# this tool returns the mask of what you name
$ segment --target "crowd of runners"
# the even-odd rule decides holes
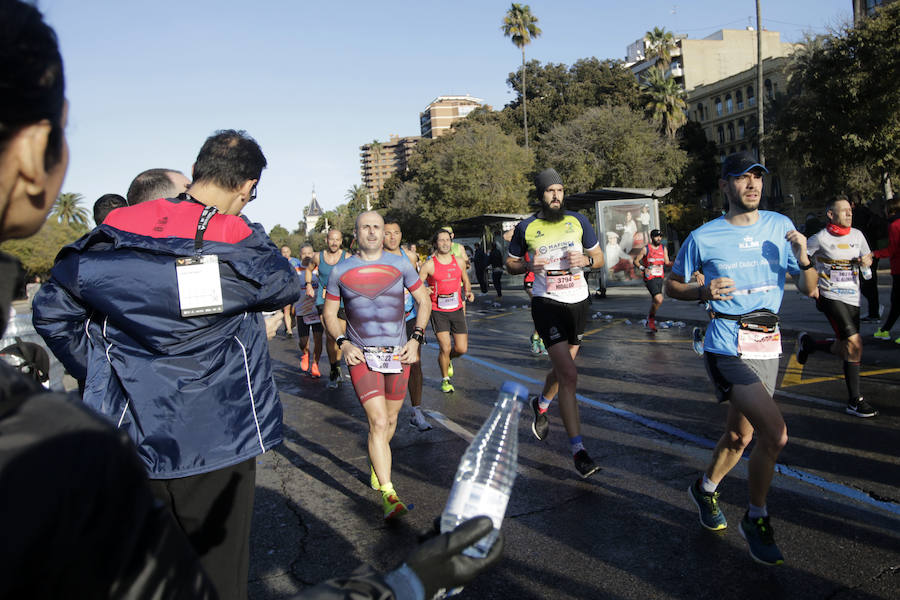
[[[4,365],[0,370],[0,475],[5,486],[3,558],[11,576],[2,581],[13,597],[175,596],[245,598],[257,456],[282,442],[282,410],[269,359],[265,312],[292,337],[296,321],[301,371],[320,379],[323,345],[328,361],[327,389],[339,389],[348,378],[368,420],[369,483],[379,498],[384,519],[397,519],[412,509],[393,486],[391,442],[407,392],[414,408],[410,424],[423,432],[431,428],[422,411],[422,350],[429,324],[436,342],[441,393],[455,394],[453,360],[468,353],[467,303],[474,300],[467,256],[448,226],[434,233],[432,254],[425,261],[403,244],[400,224],[370,210],[356,217],[354,253],[345,249],[342,231],[328,231],[326,248],[276,248],[261,227],[242,216],[268,163],[258,143],[244,131],[221,130],[206,138],[189,179],[173,169],[153,169],[137,175],[123,206],[104,196],[109,211],[92,231],[59,252],[50,279],[33,298],[34,326],[78,383],[81,403],[49,393]],[[827,227],[806,239],[785,216],[759,209],[766,169],[749,153],[726,156],[718,185],[728,205],[724,214],[690,233],[671,262],[659,232],[638,218],[650,242],[632,259],[650,293],[649,332],[663,297],[706,304],[710,323],[698,342],[716,400],[729,403],[724,430],[705,469],[685,485],[704,528],[722,531],[729,523],[719,506],[719,487],[755,437],[749,459],[748,505],[737,526],[754,560],[771,566],[782,563],[766,500],[778,455],[788,442],[785,420],[773,396],[783,346],[778,316],[788,275],[828,319],[837,337],[821,341],[801,333],[796,360],[802,364],[813,351],[829,352],[842,358],[850,415],[869,418],[879,414],[860,394],[860,287],[872,266],[872,252],[859,231],[851,227],[852,210],[848,198],[837,195],[826,204]],[[563,178],[550,167],[534,177],[537,211],[514,226],[505,258],[491,257],[499,297],[498,270],[525,275],[533,325],[531,351],[548,356],[549,366],[540,393],[529,398],[532,434],[541,442],[551,434],[550,407],[557,401],[574,471],[584,479],[600,472],[581,435],[577,359],[589,314],[588,271],[604,266],[604,252],[588,218],[566,208]],[[68,161],[62,63],[55,36],[34,7],[15,0],[0,0],[0,48],[21,70],[2,76],[7,105],[0,121],[2,240],[29,236],[39,229],[59,192]],[[301,595],[308,598],[344,597],[351,588],[360,597],[427,597],[467,582],[499,559],[503,538],[484,559],[464,556],[462,550],[487,533],[490,519],[473,519],[412,551],[405,564],[383,576],[363,575],[334,580]],[[900,312],[900,218],[891,222],[889,246],[874,255],[890,259],[894,284],[891,311],[875,337],[887,337]],[[15,269],[10,258],[1,255],[3,306],[11,300]],[[39,551],[52,539],[67,555],[50,561]]]

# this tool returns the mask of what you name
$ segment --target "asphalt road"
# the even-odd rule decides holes
[[[846,397],[838,358],[814,354],[803,368],[790,355],[794,341],[787,339],[776,398],[784,411],[790,437],[768,498],[772,524],[787,564],[772,568],[754,564],[736,527],[746,507],[746,460],[719,486],[729,527],[719,534],[703,530],[685,490],[708,461],[709,449],[721,433],[726,407],[715,403],[701,360],[690,350],[690,326],[649,334],[634,323],[635,313],[607,301],[595,308],[613,318],[591,320],[578,361],[581,416],[586,447],[604,470],[584,481],[574,472],[557,406],[551,407],[551,433],[544,443],[532,438],[528,408],[520,421],[519,473],[503,527],[507,546],[500,566],[471,584],[461,598],[900,598],[900,345],[866,342],[862,366],[864,395],[882,411],[876,419],[858,419],[842,412]],[[407,423],[412,409],[404,407],[393,443],[393,481],[401,497],[416,508],[396,523],[386,524],[381,517],[380,494],[368,488],[365,416],[348,382],[339,390],[326,391],[325,382],[300,374],[295,341],[279,337],[269,344],[285,411],[285,443],[260,458],[251,551],[250,597],[256,600],[288,598],[311,583],[352,571],[364,562],[382,571],[398,566],[442,509],[460,456],[490,410],[503,380],[516,379],[537,393],[549,361],[530,353],[527,341],[531,326],[524,293],[505,293],[500,309],[479,300],[469,309],[470,354],[454,361],[456,393],[441,394],[434,342],[424,349],[425,408],[435,429],[421,433]]]

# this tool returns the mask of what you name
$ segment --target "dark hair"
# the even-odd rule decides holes
[[[838,194],[829,198],[827,202],[825,207],[826,211],[833,211],[835,206],[837,202],[841,201],[845,201],[850,202],[849,197],[845,194]]]
[[[108,214],[113,210],[117,208],[128,206],[128,201],[120,195],[116,194],[105,194],[97,199],[94,204],[93,209],[94,222],[98,226],[103,223]]]
[[[228,130],[221,130],[216,132],[205,141],[197,157],[193,170],[193,183],[211,183],[228,190],[236,190],[247,181],[260,178],[262,170],[267,166],[267,162],[258,143],[244,131]]]
[[[384,219],[384,224],[385,226],[389,224],[396,224],[399,228],[403,229],[402,228],[399,221],[396,217],[392,216],[386,216]]]
[[[438,238],[440,234],[445,234],[449,236],[452,242],[453,238],[447,230],[442,228],[443,229],[440,229],[433,235],[432,240],[432,246],[436,246],[438,239]]]
[[[126,194],[128,205],[135,205],[143,202],[160,198],[174,197],[178,191],[168,173],[181,173],[173,169],[153,168],[145,171],[137,175],[131,183]]]
[[[47,171],[55,166],[62,157],[63,139],[62,119],[65,100],[63,66],[56,35],[35,7],[17,0],[0,0],[0,64],[4,65],[0,71],[0,151],[4,150],[8,143],[20,129],[47,119],[51,125],[47,148],[44,158]]]
[[[312,243],[307,241],[302,244],[301,243],[300,249],[301,253],[303,248],[308,247],[314,250],[314,247]]]

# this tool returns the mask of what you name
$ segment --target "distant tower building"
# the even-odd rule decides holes
[[[307,234],[313,230],[320,219],[324,214],[324,212],[317,201],[316,193],[313,186],[311,202],[304,210],[304,215]]]
[[[466,116],[475,109],[483,105],[482,99],[472,97],[468,94],[464,96],[439,96],[430,103],[420,115],[420,126],[422,138],[435,138],[448,132],[452,123]]]
[[[400,137],[391,133],[390,141],[382,143],[375,141],[360,147],[362,181],[371,195],[371,200],[376,200],[386,180],[395,174],[405,172],[408,168],[408,161],[416,145],[421,138],[417,136]]]

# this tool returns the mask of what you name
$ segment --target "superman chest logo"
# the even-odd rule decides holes
[[[350,291],[368,298],[373,299],[384,293],[402,278],[402,273],[394,267],[387,265],[365,265],[348,270],[341,278],[341,284]]]

